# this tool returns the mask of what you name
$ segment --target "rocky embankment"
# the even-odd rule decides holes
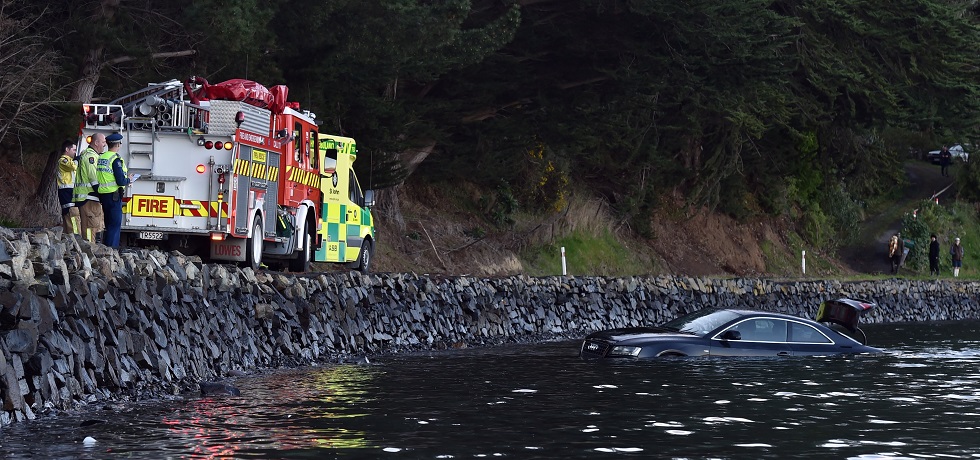
[[[358,273],[287,274],[241,269],[231,265],[203,264],[196,258],[150,250],[116,251],[62,234],[59,229],[21,233],[0,229],[0,426],[35,417],[40,412],[63,410],[102,400],[152,397],[195,389],[202,382],[271,367],[344,361],[360,355],[578,336],[597,329],[658,323],[705,306],[741,306],[813,317],[821,300],[843,297],[867,299],[880,305],[864,320],[882,322],[980,318],[977,300],[980,283],[920,282],[900,279],[851,283],[811,280],[782,282],[760,279],[720,279],[668,277],[597,278],[579,277],[435,278],[410,274],[362,275]]]

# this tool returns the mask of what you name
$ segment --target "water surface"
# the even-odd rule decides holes
[[[191,395],[186,399],[92,408],[76,413],[0,428],[0,454],[7,458],[542,458],[580,459],[613,458],[867,458],[980,458],[980,322],[869,325],[865,328],[873,345],[889,349],[884,355],[842,358],[690,359],[609,364],[579,360],[576,341],[377,357],[371,364],[291,370],[236,380],[242,397],[204,398]],[[86,435],[96,439],[94,446],[81,443]]]

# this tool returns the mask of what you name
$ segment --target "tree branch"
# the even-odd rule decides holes
[[[187,56],[196,54],[196,50],[181,50],[183,51],[161,52],[150,54],[150,59],[162,59]],[[122,56],[106,61],[106,64],[111,65],[134,61],[138,57],[130,56]]]

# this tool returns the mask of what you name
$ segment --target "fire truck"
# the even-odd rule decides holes
[[[93,134],[119,132],[124,138],[119,152],[134,180],[125,190],[121,246],[155,247],[201,256],[205,261],[230,261],[253,267],[287,268],[291,271],[309,271],[311,261],[340,263],[365,272],[371,267],[375,237],[372,190],[362,191],[352,166],[358,156],[355,139],[318,132],[315,114],[286,99],[289,90],[284,86],[267,88],[255,82],[239,79],[213,84],[200,77],[156,83],[105,104],[83,105],[82,139],[87,145]]]

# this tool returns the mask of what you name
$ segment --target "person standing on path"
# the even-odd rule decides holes
[[[105,229],[104,245],[118,249],[120,242],[120,235],[123,216],[122,212],[124,189],[131,183],[126,166],[118,153],[124,136],[118,133],[113,133],[105,138],[109,149],[99,156],[97,170],[98,190],[105,217]]]
[[[962,260],[964,256],[964,250],[960,243],[960,238],[956,237],[954,242],[949,251],[952,259],[953,273],[954,277],[958,277],[959,272],[962,265]]]
[[[940,155],[941,174],[945,177],[949,177],[948,169],[952,161],[952,155],[947,146],[943,146]]]
[[[930,238],[929,256],[930,270],[930,275],[939,277],[939,269],[940,247],[936,234],[932,234]]]
[[[79,232],[84,239],[94,243],[98,239],[97,234],[105,229],[103,210],[98,197],[97,163],[102,150],[106,147],[105,134],[97,133],[92,135],[88,148],[81,154],[76,174],[73,200],[79,211],[80,219],[80,227]]]
[[[898,272],[903,249],[899,234],[894,234],[889,243],[888,256],[891,262],[891,272],[894,274]]]

